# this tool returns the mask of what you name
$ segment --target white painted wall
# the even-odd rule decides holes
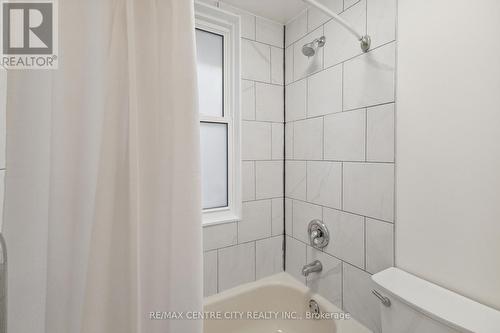
[[[497,39],[500,28],[500,0],[465,1],[461,0],[421,1],[399,0],[397,95],[397,183],[396,266],[490,306],[500,309],[500,44]]]

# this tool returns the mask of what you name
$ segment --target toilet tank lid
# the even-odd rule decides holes
[[[432,318],[459,330],[464,332],[485,333],[496,333],[500,332],[500,311],[496,310],[427,281],[417,277],[402,270],[393,267],[380,272],[372,276],[373,281],[388,292],[416,310],[423,313]]]

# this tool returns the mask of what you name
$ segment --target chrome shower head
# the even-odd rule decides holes
[[[302,52],[305,56],[309,57],[314,56],[318,47],[322,47],[325,45],[326,39],[323,35],[322,37],[316,39],[309,43],[305,44],[302,48]]]

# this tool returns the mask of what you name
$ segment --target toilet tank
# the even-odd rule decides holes
[[[467,298],[396,268],[390,268],[371,276],[377,287],[376,291],[383,297],[387,297],[390,301],[390,305],[380,303],[380,310],[382,329],[382,333],[455,333],[459,332],[478,333],[500,333],[500,311],[491,308]]]

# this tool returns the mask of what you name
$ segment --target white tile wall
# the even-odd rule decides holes
[[[364,243],[365,239],[364,234],[364,217],[333,209],[323,208],[323,220],[330,232],[331,240],[324,251],[356,266],[364,269],[365,250]]]
[[[242,87],[241,100],[242,98],[241,107],[242,120],[255,120],[255,107],[256,109],[255,100],[256,96],[255,95],[255,81],[242,80]]]
[[[271,230],[272,226],[271,221],[271,200],[260,200],[258,201],[243,202],[242,212],[242,220],[238,225],[238,241],[241,243],[264,238],[271,236]]]
[[[250,80],[265,82],[270,82],[271,64],[271,50],[269,45],[264,44],[244,39],[241,40],[241,66],[242,78]]]
[[[262,199],[278,197],[283,197],[283,161],[256,161],[256,172],[255,170],[256,178],[256,199]]]
[[[242,123],[242,154],[243,160],[267,160],[271,159],[271,155],[272,135],[271,130],[272,128],[271,123],[266,122],[244,121]]]
[[[316,50],[316,54],[310,57],[303,56],[302,49],[303,45],[323,36],[323,26],[321,26],[304,37],[298,41],[294,45],[294,81],[305,77],[310,74],[320,71],[323,67],[323,52],[324,48],[319,48]]]
[[[313,7],[309,7],[307,11],[308,18],[307,23],[308,21],[308,32],[312,31],[331,19],[328,15],[325,14],[321,11]],[[338,14],[343,11],[343,0],[324,0],[320,2],[334,12]]]
[[[317,160],[322,159],[323,153],[323,118],[312,118],[307,120],[296,121],[294,124],[294,134],[293,154],[295,159],[312,160]]]
[[[363,54],[358,42],[351,33],[334,20],[330,20],[325,26],[325,36],[327,41],[324,47],[325,67],[329,67],[361,54]],[[362,0],[339,15],[348,22],[358,31],[364,33],[366,30],[366,0]]]
[[[217,249],[212,251],[208,251],[204,253],[204,296],[206,297],[217,293],[218,288],[217,283],[218,283],[217,274]]]
[[[284,165],[284,56],[283,25],[265,19],[214,0],[212,3],[241,16],[242,40],[242,94],[241,99],[242,127],[242,193],[243,205],[242,220],[232,223],[204,227],[205,295],[210,295],[238,285],[283,270],[283,251],[282,247],[284,227],[283,169]]]
[[[368,218],[366,218],[366,270],[371,273],[376,273],[382,270],[394,266],[394,225],[392,224]]]
[[[260,240],[256,242],[256,277],[257,279],[261,278],[281,272],[283,269],[283,236],[279,236]]]
[[[343,180],[343,200],[343,208],[347,211],[387,221],[393,221],[394,209],[394,165],[381,163],[344,163]]]
[[[283,48],[284,38],[284,27],[280,24],[266,19],[261,17],[257,17],[256,22],[256,41],[260,42]]]
[[[255,177],[255,161],[243,161],[242,164],[242,200],[245,201],[255,200],[255,184],[256,186]]]
[[[385,103],[394,101],[395,95],[395,44],[391,43],[383,47],[379,48],[348,61],[344,63],[344,110],[348,110],[363,107]]]
[[[309,243],[309,239],[307,231],[308,226],[309,222],[315,219],[322,220],[322,207],[317,205],[301,201],[293,200],[292,223],[293,237],[305,243]]]
[[[342,111],[342,66],[338,65],[320,72],[309,77],[308,82],[307,111],[307,116],[312,117],[340,112]]]
[[[306,263],[307,255],[306,250],[306,246],[304,243],[297,240],[291,237],[286,236],[286,251],[285,262],[286,272],[305,284],[306,282],[305,278],[301,273],[302,268]]]
[[[373,295],[371,291],[377,287],[375,285],[371,278],[370,274],[344,262],[343,269],[343,309],[351,313],[353,317],[369,328],[374,332],[381,333],[380,310],[380,301],[375,297]]]
[[[341,208],[342,193],[342,164],[338,162],[316,161],[307,161],[307,201],[316,204],[339,209]]]
[[[244,283],[250,282],[255,280],[255,242],[250,242],[235,246],[224,248],[218,250],[218,293]]]
[[[341,305],[374,332],[380,332],[378,301],[372,296],[370,275],[393,264],[394,237],[393,232],[394,191],[395,47],[395,0],[326,0],[328,4],[361,32],[372,34],[372,49],[362,54],[358,42],[334,20],[330,20],[312,8],[287,25],[285,60],[286,86],[285,121],[285,231],[287,235],[286,270],[300,280],[302,265],[311,260],[314,252],[330,265],[331,257],[340,269],[337,276],[344,282],[322,282],[331,278],[326,271],[315,275],[320,293]],[[309,247],[306,226],[312,218],[321,218],[331,231],[331,243],[321,252],[309,248],[309,257],[304,260],[304,249]],[[302,54],[301,49],[304,44],[324,33],[327,45],[313,58],[309,59]]]
[[[320,294],[331,302],[339,307],[342,307],[342,261],[327,254],[311,247],[307,245],[307,263],[313,262],[315,260],[319,260],[322,264],[322,271],[319,273],[311,273],[307,278],[307,286],[311,288],[311,290]]]
[[[339,113],[325,117],[324,122],[325,129],[324,142],[324,158],[330,160],[357,161],[364,161],[365,159],[365,109]]]
[[[367,111],[367,148],[366,157],[368,161],[387,162],[394,162],[395,141],[394,138],[395,134],[394,103],[368,108]]]
[[[257,82],[255,91],[256,93],[256,120],[263,121],[284,122],[284,91],[283,86],[261,83]]]

